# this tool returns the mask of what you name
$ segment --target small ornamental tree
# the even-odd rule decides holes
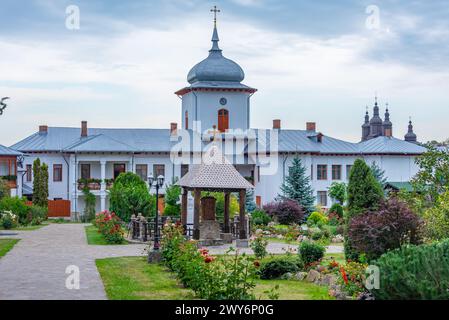
[[[358,260],[358,255],[351,246],[349,241],[347,232],[352,218],[367,211],[376,211],[379,207],[381,201],[384,195],[382,188],[375,178],[369,166],[361,159],[357,159],[354,164],[351,170],[347,191],[348,201],[348,211],[345,220],[345,255],[347,259]]]
[[[277,220],[280,224],[284,224],[299,223],[303,222],[305,214],[305,211],[296,201],[287,199],[276,202],[272,202],[268,204],[263,207],[264,211],[273,219]]]
[[[306,169],[303,165],[299,157],[295,157],[292,161],[292,163],[288,170],[289,173],[281,187],[282,194],[280,196],[281,199],[291,199],[297,202],[301,206],[303,207],[307,214],[308,214],[314,211],[314,206],[315,200],[312,187],[311,188],[310,177],[306,173]]]
[[[33,174],[34,178],[33,183],[33,204],[42,207],[46,208],[48,205],[48,167],[45,163],[41,164],[39,157],[33,163]]]
[[[346,191],[347,187],[345,183],[344,182],[338,183],[340,182],[336,182],[332,183],[329,189],[329,195],[332,199],[336,200],[339,204],[343,205],[345,203],[346,199]]]
[[[396,198],[390,198],[387,202],[383,203],[378,211],[365,213],[352,218],[348,231],[351,247],[355,249],[359,254],[364,253],[368,260],[376,259],[388,251],[399,248],[407,244],[419,244],[421,241],[422,219],[411,210],[406,203]]]
[[[380,202],[383,198],[383,191],[380,185],[375,178],[369,166],[361,159],[357,159],[354,164],[351,171],[347,190],[348,198],[348,204],[349,216],[353,216],[363,212],[366,210],[376,210],[379,206]]]
[[[95,195],[91,192],[87,185],[85,185],[82,191],[84,196],[85,206],[83,214],[83,218],[82,216],[84,222],[90,222],[95,219],[96,209],[96,199]]]
[[[110,191],[110,210],[116,213],[118,217],[124,221],[129,221],[132,215],[137,215],[140,213],[146,217],[155,216],[156,204],[156,200],[154,195],[150,195],[146,183],[137,175],[131,172],[124,173],[121,173],[114,182],[113,186]]]

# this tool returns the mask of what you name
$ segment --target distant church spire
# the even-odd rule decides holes
[[[210,11],[214,13],[214,27],[213,31],[212,40],[211,40],[213,44],[211,49],[210,51],[211,53],[216,52],[222,53],[221,52],[222,50],[220,49],[218,44],[219,40],[219,38],[217,28],[217,13],[221,12],[221,10],[217,9],[217,6],[214,6]]]
[[[370,128],[368,106],[366,106],[366,111],[364,124],[362,126],[362,141],[366,141],[367,140],[369,135],[370,135]]]
[[[408,127],[408,131],[406,135],[405,136],[405,141],[412,142],[412,143],[416,143],[417,141],[417,135],[414,133],[413,126],[411,118],[410,118]]]
[[[370,121],[370,134],[368,138],[368,139],[372,139],[383,135],[383,122],[380,116],[378,103],[377,94],[376,94],[375,98],[375,102],[373,110],[373,116],[371,120]]]
[[[389,105],[387,102],[386,104],[385,119],[383,123],[383,135],[388,137],[392,137],[393,135],[393,125],[391,121],[390,120]]]

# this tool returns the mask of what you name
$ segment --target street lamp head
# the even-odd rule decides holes
[[[154,182],[154,178],[152,174],[150,173],[149,177],[148,175],[148,179],[149,187],[150,187],[152,186]]]
[[[161,175],[157,177],[157,182],[160,188],[161,187],[164,185],[164,177],[165,176]]]

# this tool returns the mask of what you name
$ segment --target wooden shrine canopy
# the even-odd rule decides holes
[[[230,233],[230,217],[229,213],[230,201],[230,192],[239,192],[239,214],[240,224],[239,239],[247,239],[245,211],[245,205],[246,191],[249,189],[254,189],[254,186],[245,179],[226,158],[215,143],[212,143],[209,148],[203,156],[201,164],[193,165],[185,176],[181,178],[177,184],[183,188],[181,207],[182,224],[185,225],[187,220],[187,191],[193,191],[194,197],[194,216],[193,237],[196,241],[200,239],[199,229],[200,219],[200,211],[201,191],[223,192],[225,196],[224,211],[224,233]]]

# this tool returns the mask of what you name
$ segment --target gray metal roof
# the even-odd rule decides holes
[[[89,128],[88,133],[89,137],[81,138],[81,132],[80,128],[55,127],[49,127],[47,133],[36,133],[13,145],[11,148],[22,151],[78,151],[83,152],[100,151],[137,152],[168,152],[171,150],[172,142],[170,142],[170,129],[107,129]]]
[[[359,143],[359,148],[361,153],[368,154],[373,153],[402,154],[421,154],[426,152],[426,148],[414,143],[409,142],[392,137],[386,137],[382,136],[377,138]]]
[[[22,153],[2,145],[0,145],[0,156],[18,156],[22,155]]]
[[[88,128],[88,137],[82,138],[80,128],[49,127],[47,133],[36,133],[10,147],[21,152],[44,151],[89,152],[170,152],[172,147],[176,142],[170,141],[170,130],[166,129],[104,129]],[[348,142],[323,135],[321,143],[317,141],[318,134],[312,131],[298,130],[278,130],[279,135],[278,152],[291,152],[333,154],[421,154],[427,150],[419,145],[390,137],[380,137],[359,143]],[[265,145],[267,150],[271,149],[269,136],[275,131],[266,129],[265,136],[256,130],[258,142],[258,151],[263,151]],[[208,144],[202,141],[202,147]]]

